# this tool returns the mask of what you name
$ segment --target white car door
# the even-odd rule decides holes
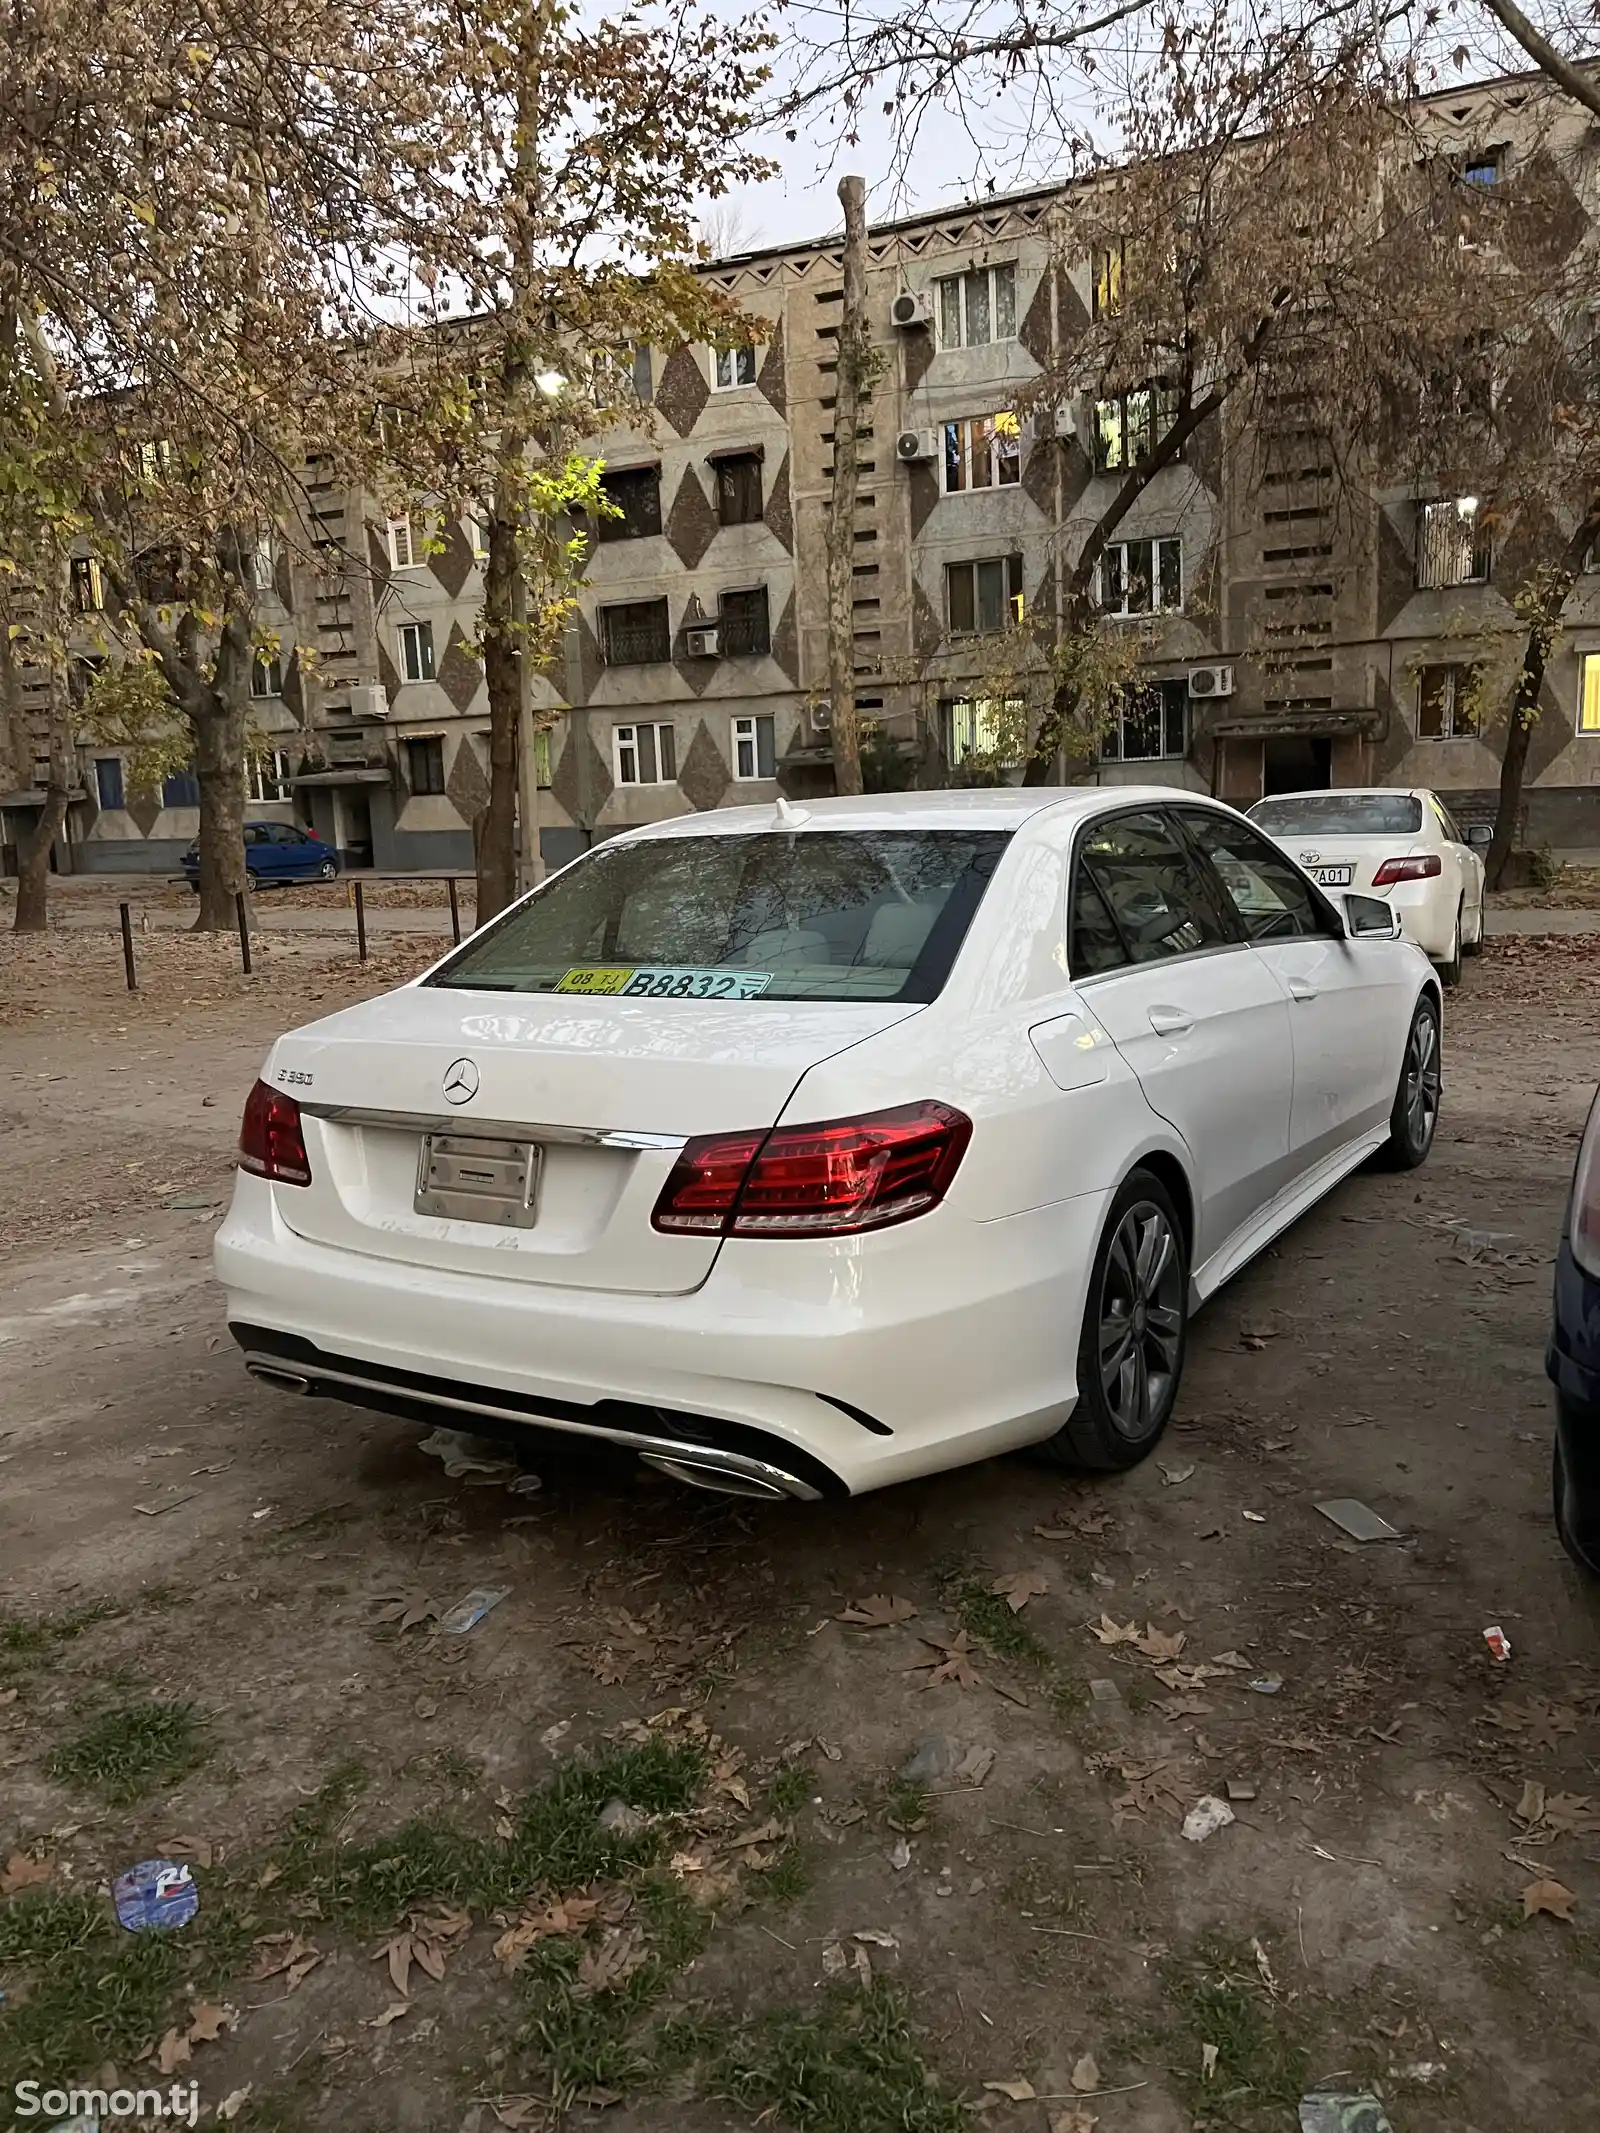
[[[1198,1201],[1192,1263],[1198,1268],[1281,1188],[1286,1176],[1293,1067],[1288,1006],[1284,991],[1245,940],[1211,877],[1180,837],[1166,810],[1146,807],[1094,818],[1079,834],[1070,883],[1070,965],[1077,988],[1134,1072],[1150,1107],[1177,1131],[1190,1151]]]
[[[1425,810],[1432,818],[1441,839],[1441,855],[1456,884],[1462,917],[1463,940],[1474,942],[1481,938],[1482,906],[1485,871],[1482,859],[1468,844],[1459,827],[1438,797],[1430,792],[1426,795]]]
[[[1350,941],[1337,914],[1276,845],[1245,821],[1219,811],[1192,806],[1176,809],[1184,828],[1214,867],[1260,961],[1270,970],[1289,1004],[1294,1057],[1294,1081],[1289,1138],[1292,1174],[1299,1175],[1377,1126],[1389,1114],[1395,1096],[1400,1052],[1419,973],[1411,956],[1392,953],[1395,943]]]

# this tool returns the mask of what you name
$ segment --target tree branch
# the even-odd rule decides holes
[[[1600,86],[1556,48],[1512,0],[1483,0],[1483,4],[1547,75],[1571,97],[1600,119]]]

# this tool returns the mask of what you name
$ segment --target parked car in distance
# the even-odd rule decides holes
[[[251,890],[289,881],[333,880],[339,872],[338,854],[312,833],[294,824],[281,822],[247,823],[243,831],[247,883]],[[180,865],[191,886],[198,893],[200,882],[199,840],[194,841],[180,857]]]
[[[1427,1158],[1441,1101],[1438,979],[1379,898],[1331,899],[1236,810],[1164,788],[913,792],[697,813],[618,834],[564,869],[411,984],[288,1034],[273,1046],[246,1106],[235,1192],[215,1250],[231,1330],[253,1375],[273,1385],[468,1428],[603,1438],[686,1482],[759,1497],[843,1496],[1032,1444],[1059,1464],[1114,1471],[1146,1457],[1173,1414],[1191,1312],[1368,1156],[1409,1168]]]
[[[1553,1465],[1554,1518],[1558,1534],[1571,1559],[1590,1575],[1600,1577],[1600,1098],[1598,1094],[1591,1108],[1579,1154],[1556,1263],[1552,1330],[1545,1361],[1555,1388],[1556,1436]]]
[[[1405,933],[1435,962],[1445,985],[1459,982],[1461,956],[1481,953],[1484,936],[1485,867],[1475,843],[1488,844],[1489,831],[1464,835],[1436,794],[1426,789],[1348,788],[1274,795],[1247,811],[1322,887],[1384,897],[1398,913]]]

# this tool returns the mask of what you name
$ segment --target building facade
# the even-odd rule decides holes
[[[843,267],[836,240],[715,262],[705,272],[757,325],[751,347],[638,352],[639,421],[596,441],[617,516],[598,527],[560,672],[537,690],[556,721],[540,751],[542,850],[556,864],[620,828],[684,811],[830,787],[825,553]],[[1103,607],[1140,628],[1144,679],[1093,760],[1068,763],[1071,778],[1180,784],[1246,804],[1275,789],[1374,782],[1432,785],[1470,820],[1487,816],[1498,784],[1500,735],[1483,728],[1472,680],[1487,640],[1520,641],[1510,594],[1543,527],[1513,521],[1483,538],[1474,499],[1412,487],[1341,496],[1316,441],[1268,412],[1249,438],[1227,438],[1216,418],[1150,483],[1118,531],[1100,572]],[[1095,302],[1091,264],[1057,261],[1049,189],[888,223],[869,232],[868,302],[877,369],[859,430],[853,609],[858,705],[875,730],[874,774],[887,782],[954,783],[1028,678],[1005,672],[1017,613],[1049,614],[1056,584],[1161,413],[1153,390],[1016,418],[1042,373],[1085,331]],[[484,544],[472,523],[399,520],[314,480],[329,567],[275,557],[264,612],[286,651],[257,667],[258,715],[277,752],[253,771],[251,816],[294,813],[356,864],[401,871],[472,866],[472,821],[487,799],[487,700],[476,650]],[[1484,84],[1429,99],[1425,119],[1439,147],[1484,184],[1519,178],[1538,208],[1516,225],[1548,258],[1572,259],[1593,242],[1600,187],[1582,118],[1533,77]],[[1600,848],[1600,570],[1580,578],[1548,670],[1529,765],[1523,838],[1567,850]],[[81,869],[169,868],[198,823],[192,780],[139,795],[116,754],[88,748],[62,863]],[[14,838],[33,795],[0,796]]]

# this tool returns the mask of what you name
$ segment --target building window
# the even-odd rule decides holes
[[[1501,148],[1495,147],[1473,154],[1461,164],[1460,176],[1465,183],[1492,188],[1500,183],[1503,175],[1505,151]]]
[[[1475,669],[1467,664],[1439,664],[1422,666],[1418,675],[1417,735],[1419,739],[1445,739],[1474,736],[1478,730],[1474,696]]]
[[[615,776],[618,786],[668,785],[677,782],[675,730],[671,723],[656,723],[620,725],[613,729]]]
[[[404,744],[407,758],[407,776],[413,795],[442,795],[445,791],[442,736],[424,736],[407,739]]]
[[[718,622],[720,651],[724,657],[764,656],[771,652],[767,588],[763,586],[726,591],[720,595]]]
[[[1095,402],[1094,431],[1095,465],[1099,471],[1122,471],[1147,463],[1157,445],[1178,419],[1179,397],[1176,389],[1157,382]]]
[[[956,635],[995,633],[1023,619],[1023,559],[1019,554],[1010,556],[948,565],[946,569],[946,609],[949,631]]]
[[[410,569],[420,560],[409,517],[387,521],[387,545],[391,567],[396,570]]]
[[[748,782],[773,779],[776,771],[774,718],[768,714],[734,718],[731,723],[735,782]]]
[[[1003,411],[990,415],[973,417],[944,424],[943,487],[946,494],[1016,484],[1020,481],[1020,423],[1015,413]]]
[[[474,513],[467,516],[462,523],[464,532],[475,560],[481,563],[488,560],[490,549],[490,522],[486,516]]]
[[[69,571],[71,606],[76,613],[101,612],[105,606],[103,578],[99,561],[91,557],[77,557],[70,560]]]
[[[277,697],[282,695],[282,662],[280,656],[263,656],[255,657],[252,664],[250,690],[252,697],[259,698]]]
[[[957,699],[945,705],[946,723],[945,743],[947,760],[953,769],[975,757],[996,767],[1015,768],[1022,763],[1026,738],[1027,710],[1025,698],[999,699]]]
[[[191,765],[163,778],[161,792],[162,806],[171,808],[198,807],[200,803],[200,788],[197,774]]]
[[[1480,502],[1475,496],[1426,502],[1419,507],[1416,567],[1417,589],[1438,589],[1488,581],[1490,573],[1491,552],[1482,528]]]
[[[603,659],[609,665],[629,665],[669,661],[671,654],[670,631],[667,599],[661,599],[602,607],[598,612]]]
[[[1600,736],[1600,653],[1586,652],[1581,657],[1581,679],[1577,731],[1582,736]]]
[[[1139,616],[1180,611],[1182,604],[1181,539],[1170,537],[1108,544],[1101,561],[1101,605],[1104,612],[1113,616]]]
[[[552,739],[551,729],[547,727],[535,728],[533,739],[535,778],[536,786],[541,790],[550,790],[552,779],[551,743]],[[485,743],[489,738],[485,735]]]
[[[975,269],[937,281],[940,346],[947,348],[982,346],[1016,337],[1016,270],[1013,262]]]
[[[763,505],[760,454],[751,452],[725,455],[715,461],[718,518],[721,525],[728,526],[758,522],[762,519]]]
[[[754,345],[714,351],[713,386],[717,391],[756,385],[759,351]]]
[[[1182,758],[1187,752],[1189,702],[1186,681],[1179,679],[1127,685],[1123,688],[1121,704],[1114,724],[1104,739],[1101,753],[1104,760],[1140,761]]]
[[[98,806],[103,811],[123,810],[125,804],[124,773],[122,760],[118,757],[96,758],[94,763]]]
[[[435,675],[433,631],[431,622],[401,624],[398,631],[402,679],[410,683],[433,681]]]
[[[1096,250],[1092,256],[1091,302],[1093,319],[1099,320],[1119,315],[1122,308],[1125,262],[1124,243],[1119,240],[1113,244]]]
[[[662,524],[659,468],[653,467],[609,471],[604,475],[602,485],[606,497],[618,515],[600,515],[598,519],[598,539],[603,543],[628,540],[661,534]]]
[[[246,766],[246,796],[248,800],[258,802],[282,801],[289,797],[291,769],[289,757],[281,751],[273,750],[248,758]]]

